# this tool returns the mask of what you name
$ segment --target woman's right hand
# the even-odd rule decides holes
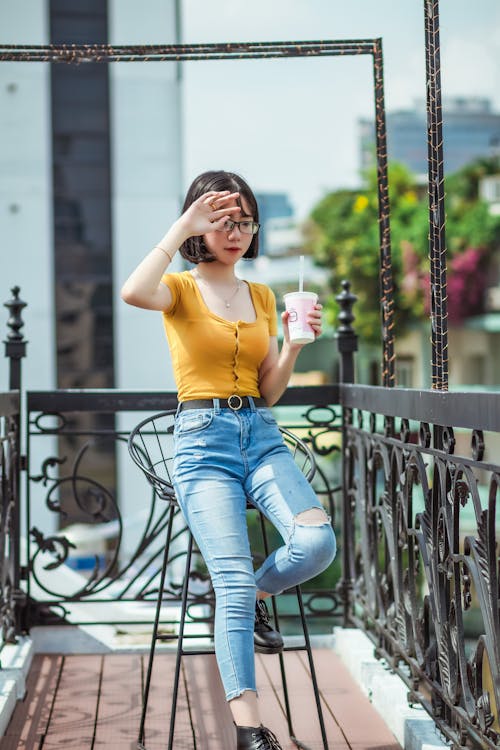
[[[239,205],[228,205],[239,197],[239,192],[231,193],[227,191],[211,191],[204,194],[192,203],[180,217],[179,223],[187,237],[200,236],[208,232],[216,230],[221,230],[225,221],[229,218],[231,214],[240,211]]]
[[[150,310],[168,310],[172,303],[172,294],[167,285],[161,283],[167,261],[166,256],[171,259],[183,242],[190,237],[197,236],[216,230],[222,230],[225,221],[234,213],[241,210],[236,202],[240,192],[220,191],[209,191],[195,200],[173,225],[161,241],[131,274],[123,286],[121,292],[122,299],[129,304]]]

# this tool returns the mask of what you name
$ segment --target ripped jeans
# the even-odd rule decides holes
[[[215,624],[215,648],[217,661],[227,700],[237,697],[246,690],[256,691],[253,635],[256,591],[278,594],[319,574],[332,562],[336,551],[335,535],[316,495],[295,462],[289,449],[285,444],[271,411],[266,408],[256,408],[251,401],[251,407],[235,411],[229,408],[191,409],[177,412],[175,427],[175,455],[173,467],[173,480],[179,504],[208,568],[216,597]],[[246,516],[247,499],[273,523],[284,540],[284,545],[272,552],[259,569],[254,572],[248,538]]]

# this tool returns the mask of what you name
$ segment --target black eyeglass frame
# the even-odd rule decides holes
[[[225,221],[223,228],[215,231],[224,231],[229,232],[233,231],[234,227],[237,226],[239,230],[242,234],[252,235],[252,236],[256,235],[260,228],[260,223],[252,220],[247,219],[240,221],[236,221],[229,219]],[[247,232],[243,231],[240,227],[241,224],[252,224],[252,232]]]

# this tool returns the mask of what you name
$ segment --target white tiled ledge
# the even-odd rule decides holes
[[[334,631],[334,650],[341,659],[401,745],[406,750],[449,750],[450,746],[445,743],[433,720],[421,706],[409,706],[407,700],[408,688],[399,676],[391,672],[385,664],[374,656],[374,644],[361,630],[336,627]]]

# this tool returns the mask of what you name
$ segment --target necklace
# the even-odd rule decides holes
[[[240,280],[238,280],[237,283],[236,288],[229,298],[227,299],[222,298],[224,303],[226,308],[230,308],[231,302],[239,291],[241,284]]]
[[[241,286],[241,280],[237,278],[236,283],[236,287],[232,293],[228,298],[220,297],[217,295],[222,301],[227,309],[229,309],[232,301],[238,292]],[[196,278],[202,282],[211,291],[213,291],[208,283],[203,277],[196,272]]]

